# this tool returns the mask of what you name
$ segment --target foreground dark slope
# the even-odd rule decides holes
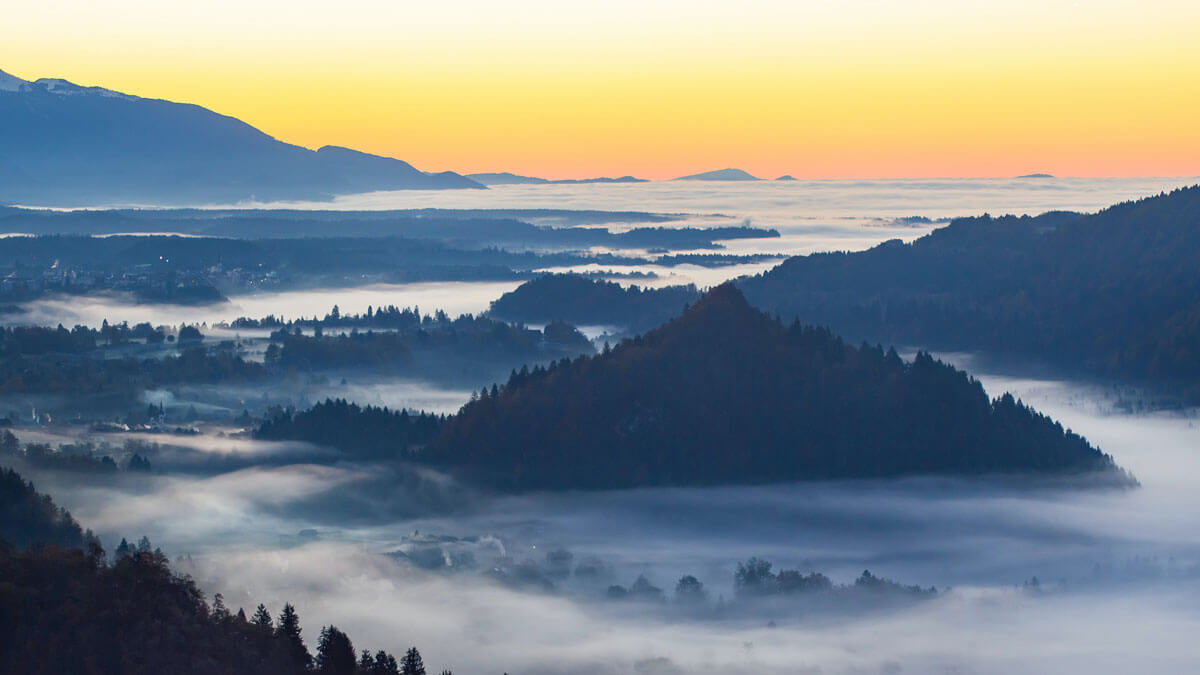
[[[160,675],[166,673],[205,675],[298,675],[315,672],[357,675],[400,675],[399,661],[384,651],[359,659],[348,636],[332,626],[306,636],[316,647],[315,659],[305,644],[297,612],[287,604],[274,622],[262,604],[253,616],[226,608],[218,594],[210,606],[193,580],[172,571],[165,555],[144,539],[137,547],[120,546],[110,561],[97,540],[79,527],[72,517],[10,469],[0,469],[0,615],[0,673]],[[411,660],[420,656],[414,647],[408,654]]]
[[[0,90],[0,202],[46,205],[76,205],[121,203],[174,204],[225,202],[249,199],[323,199],[339,194],[391,189],[481,188],[479,184],[454,173],[426,174],[402,161],[330,146],[314,151],[279,141],[241,121],[198,106],[131,96],[95,87],[82,87],[60,80],[39,80],[12,90]]]
[[[825,329],[783,325],[749,306],[739,290],[726,284],[712,291],[677,319],[607,353],[517,375],[495,393],[471,402],[446,422],[436,441],[419,457],[499,489],[584,489],[783,481],[805,479],[882,477],[915,474],[1060,473],[1102,472],[1115,482],[1127,481],[1111,459],[1059,425],[1006,396],[990,402],[979,382],[923,353],[907,364],[892,351],[850,347]]]
[[[793,258],[763,275],[738,282],[752,303],[768,311],[822,325],[855,339],[918,345],[927,348],[974,350],[1037,361],[1081,374],[1168,385],[1195,397],[1200,390],[1200,186],[1118,205],[1092,215],[1049,213],[1039,217],[964,218],[910,244],[888,242],[865,252],[818,254]]]

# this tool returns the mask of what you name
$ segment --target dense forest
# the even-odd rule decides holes
[[[268,440],[302,440],[339,449],[352,458],[365,459],[408,459],[430,443],[440,430],[444,417],[421,413],[411,414],[406,410],[392,411],[385,407],[362,406],[339,399],[324,401],[305,411],[284,411],[264,421],[255,432],[255,437]]]
[[[727,284],[712,290],[678,319],[594,357],[567,359],[513,373],[505,385],[483,390],[456,415],[446,418],[426,450],[403,446],[410,459],[445,468],[479,484],[505,490],[625,488],[634,486],[752,483],[807,479],[883,477],[916,474],[985,474],[989,473],[1100,474],[1107,483],[1133,484],[1108,457],[1076,435],[1007,395],[990,401],[979,382],[923,353],[907,364],[891,349],[849,346],[826,329],[779,322],[750,307],[740,292]],[[386,439],[400,423],[398,412],[354,409],[343,404],[327,404],[316,418],[289,418],[259,430],[265,437],[310,440],[346,447],[350,434]]]
[[[0,470],[0,652],[0,673],[146,674],[178,673],[218,675],[325,673],[331,675],[425,675],[426,669],[415,646],[398,659],[384,650],[356,652],[349,636],[334,626],[323,627],[315,639],[315,655],[307,647],[296,608],[286,603],[275,618],[261,603],[251,616],[226,607],[219,593],[210,604],[193,581],[172,571],[165,555],[144,538],[135,546],[122,541],[111,561],[91,532],[83,532],[74,519],[12,470]]]
[[[126,290],[147,295],[147,301],[168,288],[209,286],[227,292],[302,285],[339,284],[362,285],[366,274],[371,280],[397,282],[444,280],[503,280],[520,278],[522,272],[548,266],[589,264],[638,264],[644,259],[612,254],[575,253],[567,251],[539,253],[528,251],[512,252],[495,247],[457,246],[441,241],[390,236],[367,238],[354,237],[249,239],[166,236],[112,236],[104,237],[44,235],[0,238],[0,272],[21,281],[26,293],[39,289],[68,293],[82,293],[103,290]]]
[[[279,209],[164,209],[51,211],[0,206],[0,232],[36,232],[42,234],[106,234],[171,232],[214,237],[257,239],[312,237],[400,237],[445,242],[459,247],[502,246],[569,248],[607,247],[621,248],[717,249],[724,240],[780,237],[777,230],[736,225],[705,228],[644,226],[621,230],[595,226],[613,223],[628,224],[663,223],[678,219],[678,215],[638,212],[543,209],[431,209],[358,211],[287,210]]]
[[[149,457],[158,453],[160,447],[156,444],[127,438],[120,447],[107,442],[96,443],[89,441],[59,444],[55,447],[48,443],[29,442],[22,444],[10,430],[4,428],[0,433],[0,457],[6,457],[21,467],[88,474],[110,477],[122,470],[135,473],[149,473],[154,470]]]
[[[89,359],[69,354],[48,354],[37,356],[22,356],[0,359],[0,393],[125,393],[169,384],[186,383],[226,383],[256,381],[266,377],[267,371],[262,364],[251,362],[234,353],[224,350],[208,351],[201,347],[186,347],[179,354],[160,358],[103,358],[102,354]]]
[[[596,357],[577,359],[511,379],[496,395],[473,400],[447,422],[428,453],[428,461],[450,467],[502,489],[606,488],[932,474],[1110,472],[1117,483],[1124,481],[1111,459],[1071,432],[1006,395],[990,402],[980,383],[923,353],[907,364],[891,349],[849,346],[826,329],[779,322],[752,308],[737,289],[727,284],[713,290],[674,321]]]
[[[796,569],[782,569],[773,572],[773,564],[761,558],[753,557],[737,564],[733,581],[734,595],[732,603],[721,602],[719,608],[726,610],[742,605],[776,604],[782,606],[804,604],[805,608],[812,608],[814,599],[831,604],[865,600],[877,605],[882,601],[910,601],[931,598],[937,596],[937,589],[903,584],[873,574],[867,569],[850,584],[836,584],[823,573],[812,571],[806,573]],[[666,602],[669,594],[641,574],[630,586],[609,585],[606,596],[614,600],[631,600],[647,602]],[[693,609],[708,604],[711,598],[704,584],[695,575],[683,575],[676,583],[671,600],[676,604]]]
[[[894,239],[863,252],[832,252],[793,257],[768,272],[735,282],[754,306],[783,317],[828,327],[851,340],[918,346],[927,349],[963,350],[1055,368],[1071,375],[1095,376],[1148,385],[1200,401],[1200,211],[1200,186],[1114,206],[1092,215],[1053,211],[1039,216],[961,218],[909,244]],[[697,291],[687,287],[627,290],[576,276],[562,275],[533,278],[494,303],[491,313],[512,320],[533,321],[555,316],[579,324],[613,324],[639,333],[676,316]]]
[[[361,315],[341,315],[336,307],[323,318],[282,321],[275,317],[236,320],[228,327],[236,330],[273,329],[263,364],[248,359],[234,340],[211,342],[194,326],[166,327],[106,323],[100,328],[0,327],[0,394],[104,393],[116,394],[175,384],[245,383],[333,369],[362,369],[448,381],[487,381],[503,374],[515,364],[541,362],[595,351],[590,341],[572,325],[554,321],[540,330],[465,313],[453,319],[442,312],[423,315],[418,310],[391,306]]]
[[[675,286],[659,289],[643,289],[637,286],[624,287],[615,282],[589,279],[575,274],[547,274],[528,281],[491,303],[490,315],[513,321],[542,322],[559,320],[577,324],[610,325],[619,326],[622,330],[637,333],[643,332],[661,324],[680,313],[688,304],[696,301],[701,293],[693,286]]]
[[[341,367],[368,367],[396,372],[419,372],[427,377],[434,372],[424,365],[473,364],[488,371],[487,364],[535,361],[594,352],[594,348],[588,339],[573,326],[556,321],[539,330],[486,317],[465,314],[453,319],[439,311],[436,315],[421,317],[417,311],[390,307],[366,316],[341,317],[335,309],[323,319],[293,322],[273,332],[270,338],[279,348],[267,351],[267,363],[304,370]],[[348,327],[351,332],[325,335],[327,329]],[[314,335],[302,335],[301,328],[313,326]],[[358,326],[370,327],[360,333]],[[375,333],[374,326],[384,330]]]
[[[1194,398],[1200,395],[1200,222],[1199,186],[1111,207],[1095,214],[1048,213],[1037,217],[963,218],[908,245],[894,240],[861,253],[826,253],[792,258],[769,272],[738,282],[752,303],[768,311],[824,325],[852,338],[917,345],[930,348],[978,351],[1035,360],[1074,373],[1165,385]]]

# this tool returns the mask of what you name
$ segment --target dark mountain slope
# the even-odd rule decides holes
[[[1200,373],[1200,187],[1192,187],[1134,202],[1119,204],[1093,215],[1050,213],[1037,217],[963,218],[908,245],[891,241],[865,252],[821,254],[793,258],[765,274],[738,282],[750,300],[762,309],[820,324],[852,337],[946,349],[965,349],[1041,361],[1074,372],[1195,389]]]
[[[502,489],[582,489],[898,476],[909,474],[1058,473],[1107,472],[1118,482],[1126,480],[1109,458],[1059,425],[1006,396],[990,402],[981,386],[965,374],[922,354],[907,364],[892,351],[847,345],[826,329],[781,324],[749,306],[739,291],[726,284],[710,292],[681,317],[607,353],[517,375],[495,394],[472,401],[447,423],[423,459]]]
[[[48,496],[37,492],[32,483],[26,482],[18,473],[8,468],[0,468],[0,541],[19,548],[26,548],[36,545],[50,545],[68,548],[81,548],[93,539],[91,531],[85,533],[67,511],[56,506]],[[6,430],[0,432],[0,445],[7,451],[9,446],[16,444],[18,440]]]
[[[341,654],[348,654],[348,668],[320,672],[354,672],[355,653],[348,637],[331,626],[307,638],[317,646],[317,659],[307,650],[295,608],[286,603],[276,622],[262,605],[252,618],[227,608],[218,593],[210,606],[192,578],[172,571],[165,555],[144,538],[133,548],[123,541],[110,562],[99,542],[79,528],[71,516],[9,469],[0,469],[0,626],[0,673],[48,673],[240,675],[251,673],[298,675],[316,672],[313,664],[329,660],[336,648],[330,634],[337,633]],[[381,650],[363,664],[376,664],[360,673],[400,674],[393,656]]]

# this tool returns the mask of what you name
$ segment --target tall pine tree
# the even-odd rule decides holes
[[[414,645],[407,651],[401,662],[401,675],[427,675],[419,652]]]
[[[279,648],[283,650],[289,663],[299,670],[308,668],[311,663],[312,659],[301,637],[301,629],[297,612],[290,603],[285,603],[278,620],[275,630],[275,638]]]

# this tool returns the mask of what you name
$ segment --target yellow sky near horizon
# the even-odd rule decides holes
[[[1037,172],[1084,176],[1200,174],[1200,3],[1160,0],[885,1],[881,0],[586,2],[447,0],[441,3],[350,0],[337,3],[281,0],[184,2],[48,0],[3,10],[0,68],[22,78],[58,77],[144,96],[195,103],[243,120],[282,140],[310,147],[335,144],[402,158],[426,170],[506,171],[557,178],[631,174],[656,179],[735,165],[766,178],[788,173],[802,178],[1001,176]]]

